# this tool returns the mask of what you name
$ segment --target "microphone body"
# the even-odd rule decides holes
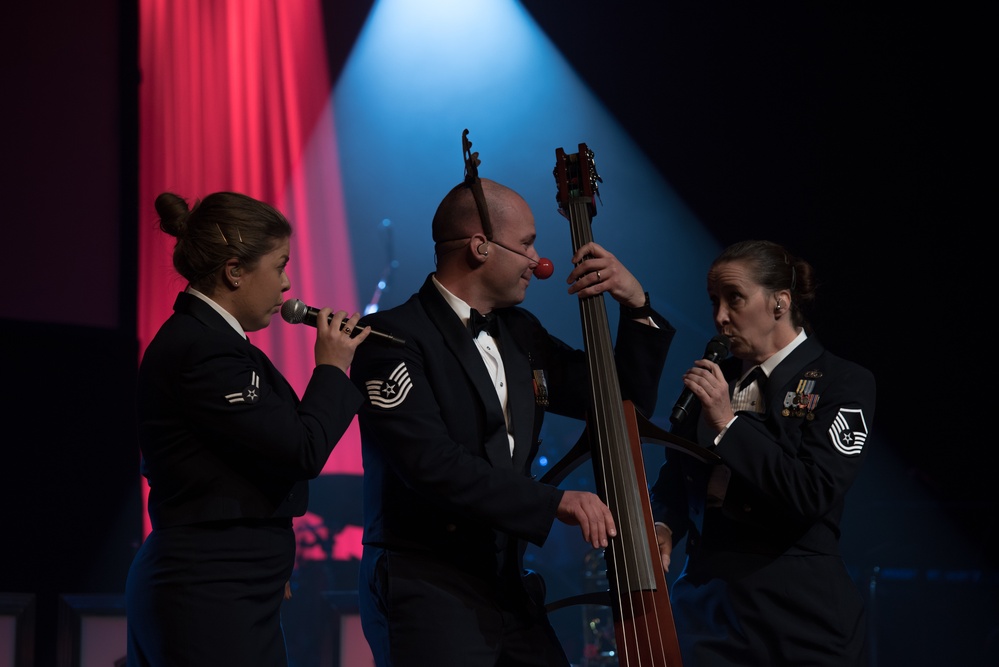
[[[692,391],[685,386],[674,406],[670,419],[671,423],[675,426],[681,424],[687,417],[696,398]],[[723,334],[718,334],[709,341],[705,350],[704,359],[717,363],[728,356],[730,344],[729,338]]]
[[[320,309],[308,306],[299,299],[289,299],[282,304],[281,312],[282,318],[289,323],[294,324],[302,323],[316,328]],[[370,333],[369,339],[373,338],[401,346],[406,344],[406,340],[393,335],[372,329]],[[360,329],[351,332],[351,338],[359,334]],[[328,316],[328,322],[332,325],[333,313]],[[339,324],[342,331],[346,319]]]

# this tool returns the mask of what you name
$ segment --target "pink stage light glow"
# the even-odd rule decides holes
[[[288,297],[298,297],[312,305],[357,311],[355,282],[345,213],[320,0],[289,2],[222,0],[208,3],[197,0],[140,0],[140,122],[138,331],[140,355],[171,310],[177,292],[186,287],[171,267],[172,239],[158,230],[153,201],[163,191],[173,191],[192,202],[216,190],[238,191],[270,203],[287,215],[294,228],[288,272],[293,287]],[[314,329],[289,325],[276,316],[269,327],[253,335],[251,340],[275,362],[299,393],[303,392],[313,368]],[[361,474],[359,434],[355,423],[333,452],[324,472]],[[151,529],[146,518],[144,536]]]

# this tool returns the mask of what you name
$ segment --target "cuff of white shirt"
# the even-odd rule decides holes
[[[737,418],[737,414],[728,422],[714,439],[713,442],[714,446],[718,445],[729,428],[732,424]]]

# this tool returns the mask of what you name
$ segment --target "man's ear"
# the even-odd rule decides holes
[[[469,247],[472,252],[474,257],[480,262],[485,261],[489,254],[490,244],[489,240],[483,233],[477,233],[470,237],[469,242]]]

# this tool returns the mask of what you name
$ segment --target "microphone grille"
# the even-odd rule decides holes
[[[281,312],[282,318],[287,322],[293,324],[302,323],[307,309],[304,303],[298,299],[289,299],[282,304]]]
[[[711,339],[708,343],[705,356],[714,356],[721,359],[728,355],[730,348],[730,341],[729,337],[723,334],[718,334]]]

